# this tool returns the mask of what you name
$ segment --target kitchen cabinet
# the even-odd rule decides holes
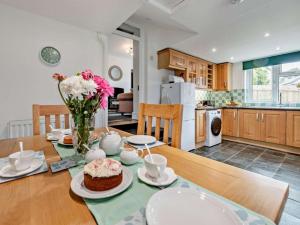
[[[240,137],[255,140],[259,140],[260,138],[260,130],[259,111],[257,110],[239,110],[239,133]]]
[[[183,70],[183,71],[187,69],[187,55],[178,51],[171,49],[167,48],[169,49],[165,49],[158,52],[158,69],[172,69]]]
[[[195,139],[196,139],[195,141],[196,143],[203,142],[205,141],[206,135],[206,111],[204,110],[196,110],[195,113],[195,132],[196,130]]]
[[[216,89],[216,74],[217,70],[215,64],[199,58],[181,52],[173,49],[168,48],[158,51],[158,69],[165,69],[174,70],[176,76],[182,77],[186,82],[190,82],[195,84],[196,88],[203,89]]]
[[[216,90],[225,91],[231,90],[231,84],[232,68],[232,64],[230,63],[220,63],[222,64],[217,64],[216,82]]]
[[[300,147],[300,111],[290,111],[288,112],[287,113],[287,120],[286,139],[286,144],[290,146],[299,147]]]
[[[259,110],[260,116],[260,140],[266,142],[280,144],[285,144],[286,140],[286,112],[284,111],[270,110],[261,110],[260,112]]]
[[[222,130],[222,134],[225,135],[229,136],[238,137],[238,110],[236,109],[223,109],[222,120],[223,120],[222,125],[223,123]]]
[[[285,139],[286,133],[285,135],[286,125],[286,111],[270,110],[239,110],[239,135],[244,138],[261,141],[272,143],[281,144],[285,144]]]

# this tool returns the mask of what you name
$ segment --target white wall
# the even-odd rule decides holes
[[[98,40],[95,32],[85,30],[49,19],[11,8],[4,5],[0,4],[0,25],[1,29],[0,42],[0,66],[1,70],[0,75],[0,101],[1,105],[0,116],[0,138],[5,138],[7,134],[7,123],[11,120],[31,119],[32,113],[31,107],[33,103],[42,104],[62,104],[56,88],[56,83],[51,76],[53,73],[58,72],[70,75],[86,68],[90,68],[96,73],[102,73],[103,65],[103,54],[101,45]],[[60,52],[62,57],[60,64],[54,67],[44,65],[39,58],[39,51],[46,46],[52,46],[57,48]]]
[[[108,59],[108,68],[111,66],[115,65],[119,66],[122,70],[123,71],[123,75],[122,79],[118,81],[114,81],[109,78],[109,83],[114,87],[124,88],[124,92],[130,92],[131,84],[131,70],[133,67],[133,57],[129,56],[129,57],[120,56],[111,54],[109,52]]]
[[[232,89],[244,89],[244,72],[242,66],[242,62],[237,62],[239,63],[234,63],[232,67]]]

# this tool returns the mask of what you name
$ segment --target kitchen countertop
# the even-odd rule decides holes
[[[205,110],[209,111],[209,110],[226,109],[245,109],[262,110],[277,110],[294,111],[300,111],[300,107],[295,107],[277,106],[224,106],[220,107],[199,107],[194,109],[197,110]]]
[[[300,107],[294,107],[278,106],[225,106],[221,108],[226,109],[250,109],[267,110],[278,110],[295,111],[300,111]]]

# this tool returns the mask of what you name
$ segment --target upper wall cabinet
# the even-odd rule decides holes
[[[231,90],[231,86],[232,68],[232,64],[230,63],[220,63],[222,64],[217,64],[216,84],[216,90],[225,91]]]
[[[158,69],[170,69],[175,71],[175,75],[180,76],[184,78],[185,82],[190,82],[195,84],[196,88],[205,89],[209,88],[210,89],[216,89],[216,83],[215,79],[216,73],[215,64],[193,56],[177,51],[173,49],[168,48],[158,51]]]
[[[186,70],[187,66],[187,56],[184,54],[178,51],[171,49],[165,49],[158,52],[158,69],[169,69]]]

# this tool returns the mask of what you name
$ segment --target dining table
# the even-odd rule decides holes
[[[268,218],[278,225],[287,198],[289,189],[288,184],[248,171],[188,152],[166,145],[162,145],[150,149],[154,153],[158,153],[163,155],[167,158],[169,167],[173,168],[176,174],[210,191]],[[75,195],[69,187],[72,179],[67,169],[57,173],[52,173],[49,168],[48,172],[26,177],[8,182],[0,184],[0,202],[1,206],[0,215],[0,225],[20,225],[24,224],[37,225],[92,225],[97,224],[91,213],[82,198]],[[5,157],[14,152],[19,150],[18,143],[22,141],[26,150],[30,149],[36,151],[43,150],[48,164],[61,160],[52,143],[46,140],[45,135],[37,135],[35,136],[0,140],[0,157]],[[122,136],[128,136],[132,134],[113,128],[108,129],[116,131]],[[100,128],[95,131],[99,133],[106,129]]]

